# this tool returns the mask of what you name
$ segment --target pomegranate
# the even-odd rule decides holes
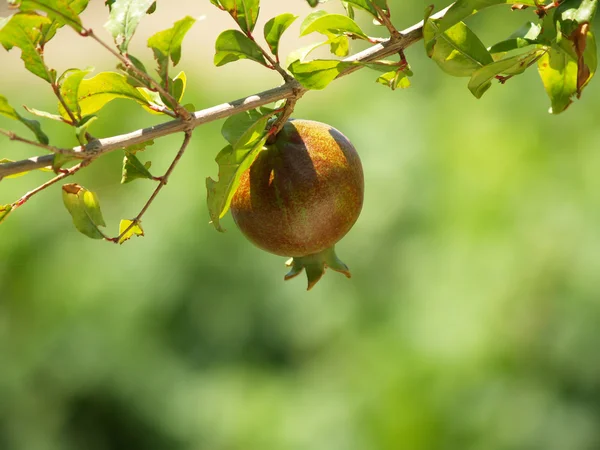
[[[351,277],[348,267],[336,257],[334,246],[351,228],[359,217],[363,202],[364,184],[362,166],[355,148],[343,134],[329,125],[309,120],[290,120],[258,156],[249,169],[242,175],[240,185],[231,202],[231,210],[235,222],[244,235],[258,247],[277,255],[292,257],[287,264],[291,269],[284,279],[293,278],[306,269],[309,290],[319,281],[327,267]]]

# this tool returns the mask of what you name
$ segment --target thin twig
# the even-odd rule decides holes
[[[52,83],[52,88],[57,98],[65,110],[67,114],[71,120],[71,125],[75,126],[79,126],[79,122],[70,108],[67,104],[62,95],[60,91],[60,86],[56,83]]]
[[[55,154],[62,154],[71,156],[82,159],[86,157],[82,152],[77,152],[71,149],[58,148],[53,146],[42,144],[36,141],[30,140],[22,137],[11,131],[0,129],[0,134],[7,136],[10,140],[25,143],[29,145],[44,149],[49,151]],[[53,158],[53,155],[48,155],[52,158]]]
[[[63,170],[60,174],[29,192],[24,195],[17,201],[13,202],[11,206],[15,209],[21,206],[25,203],[32,197],[38,193],[46,189],[52,185],[74,174],[78,171],[86,166],[91,163],[91,160],[85,160],[80,163],[66,170]]]
[[[189,127],[194,128],[203,124],[224,118],[284,99],[288,99],[307,91],[297,81],[293,80],[281,86],[274,88],[240,99],[218,105],[193,113],[191,123],[187,124],[180,120],[174,120],[121,135],[100,139],[93,140],[84,147],[76,147],[72,150],[82,158],[99,156],[106,153],[183,131]],[[344,60],[346,61],[370,62],[394,55],[421,40],[423,36],[423,20],[411,27],[401,31],[401,38],[395,41],[388,39]],[[0,179],[5,176],[50,166],[53,160],[53,155],[39,156],[16,162],[0,164]],[[364,67],[364,65],[358,64],[349,67],[339,74],[338,78],[348,75]],[[450,6],[431,17],[441,19]]]
[[[140,70],[125,56],[115,50],[96,35],[92,29],[86,29],[84,28],[81,33],[82,36],[87,36],[93,39],[112,54],[128,69],[134,72],[137,76],[142,78],[151,85],[151,87],[162,95],[173,107],[176,114],[184,120],[189,121],[192,117],[190,112],[180,105],[178,101],[153,78],[144,72]]]
[[[148,200],[135,218],[133,219],[131,224],[122,232],[117,237],[108,239],[110,241],[118,243],[124,235],[126,235],[132,228],[140,223],[142,218],[162,189],[167,183],[170,176],[183,155],[190,142],[192,135],[192,130],[186,130],[183,142],[179,150],[168,169],[162,177],[160,177],[158,185]]]
[[[388,14],[374,2],[373,1],[372,5],[378,13],[378,19],[388,30],[392,39],[392,40],[396,40],[400,39],[402,35],[395,27],[391,21],[389,13]]]

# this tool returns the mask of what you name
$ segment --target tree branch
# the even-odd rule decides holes
[[[78,146],[73,148],[73,152],[79,155],[84,159],[94,159],[103,154],[165,136],[195,128],[203,124],[221,119],[284,99],[296,98],[307,92],[297,81],[293,80],[280,86],[247,97],[194,112],[190,124],[178,119],[117,136],[93,140],[84,147]],[[402,31],[399,39],[389,39],[345,59],[347,61],[368,62],[388,57],[398,53],[419,41],[423,38],[423,21]],[[53,155],[44,155],[10,163],[0,164],[0,178],[14,174],[50,166],[53,160]],[[354,65],[342,72],[339,77],[345,76],[362,68],[362,65]],[[432,16],[432,18],[442,18],[450,6]]]

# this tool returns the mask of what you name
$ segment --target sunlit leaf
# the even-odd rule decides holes
[[[210,0],[213,4],[228,12],[238,24],[245,33],[251,33],[255,27],[259,12],[259,6],[260,0]]]
[[[78,100],[78,95],[80,84],[86,75],[93,71],[92,67],[84,70],[76,69],[69,69],[62,74],[58,79],[58,83],[60,87],[60,92],[68,108],[79,118],[81,118],[81,112]],[[59,101],[59,109],[62,115],[66,115],[66,111],[64,111],[64,107]]]
[[[503,4],[516,4],[532,6],[536,6],[535,0],[457,0],[440,20],[439,28],[440,32],[447,30],[462,21],[466,18],[488,7]]]
[[[122,174],[121,184],[125,184],[137,179],[143,178],[144,179],[153,179],[152,175],[148,170],[151,166],[151,162],[142,163],[134,154],[126,151],[124,156]]]
[[[159,32],[153,35],[148,41],[148,46],[153,50],[154,56],[158,64],[158,71],[162,81],[168,80],[169,58],[175,67],[179,63],[181,56],[181,48],[183,39],[196,20],[189,15],[175,23],[173,27]]]
[[[542,49],[536,49],[527,53],[511,57],[496,61],[481,68],[474,72],[469,82],[468,87],[476,98],[480,98],[488,90],[491,85],[491,80],[498,75],[503,76],[514,76],[522,73],[542,56],[546,51]]]
[[[131,220],[124,219],[120,221],[119,230],[119,235],[120,237],[118,241],[119,244],[122,244],[134,236],[144,236],[144,232],[141,226],[141,221],[135,222]]]
[[[343,71],[356,63],[333,60],[315,60],[309,62],[303,63],[296,61],[289,66],[289,69],[297,80],[307,89],[323,89]]]
[[[228,210],[232,199],[239,185],[241,177],[245,170],[249,168],[265,145],[268,135],[265,129],[269,116],[265,116],[250,127],[234,145],[228,145],[217,155],[216,160],[219,166],[219,177],[217,182],[210,178],[206,179],[208,209],[213,224],[218,231],[224,231],[220,224],[220,220]]]
[[[72,26],[77,32],[81,32],[83,28],[79,15],[87,6],[88,0],[9,0],[9,3],[19,7],[20,11],[44,11],[52,21],[44,31],[44,41],[47,42],[53,35],[58,27],[65,25]]]
[[[128,47],[131,40],[142,18],[153,4],[153,0],[117,0],[110,5],[110,14],[108,22],[103,26],[111,33],[119,50],[123,53],[127,53]]]
[[[527,47],[538,43],[538,39],[542,30],[542,26],[539,24],[531,22],[527,22],[507,39],[497,43],[490,47],[488,50],[491,54],[505,53],[510,51]]]
[[[8,204],[9,205],[0,205],[0,224],[6,219],[12,210],[12,205]]]
[[[222,136],[232,145],[236,144],[241,138],[247,130],[266,115],[271,115],[272,113],[263,114],[254,109],[228,117],[223,124],[221,131]]]
[[[49,41],[54,37],[58,29],[65,25],[65,22],[55,17],[53,18],[51,15],[52,23],[47,26],[42,26],[42,38],[40,44],[42,47]],[[72,12],[78,15],[82,13],[86,8],[88,6],[89,0],[65,0]]]
[[[427,19],[423,30],[425,47],[428,56],[436,62],[440,68],[449,74],[455,76],[469,76],[478,69],[493,62],[492,56],[479,39],[464,23],[460,22],[445,31],[441,31],[439,19]]]
[[[0,41],[6,50],[10,50],[14,47],[21,49],[21,57],[27,70],[50,83],[53,83],[56,79],[56,72],[48,68],[45,63],[40,45],[42,37],[42,29],[53,24],[50,18],[32,13],[18,13],[10,17],[10,18],[0,30]]]
[[[272,53],[276,56],[278,56],[279,44],[281,38],[283,34],[298,17],[289,13],[284,13],[271,19],[265,24],[264,31],[264,37]]]
[[[346,3],[364,10],[370,13],[375,17],[379,17],[377,11],[373,5],[377,5],[377,6],[384,11],[388,11],[387,0],[346,0]]]
[[[546,91],[551,101],[550,113],[557,114],[563,111],[572,103],[573,99],[577,92],[577,62],[573,59],[564,51],[555,47],[551,47],[546,54],[541,57],[538,62],[538,70]]]
[[[303,36],[311,33],[316,32],[326,35],[340,35],[346,33],[359,38],[367,40],[370,39],[352,19],[344,15],[338,14],[328,14],[323,11],[316,11],[308,16],[301,25],[300,36]]]
[[[397,88],[404,89],[410,87],[410,81],[406,72],[401,70],[387,72],[379,76],[376,80],[376,82],[383,85],[388,87],[392,90],[396,90]]]
[[[45,133],[42,131],[40,123],[36,120],[28,119],[22,116],[9,104],[7,99],[4,96],[0,95],[0,114],[15,120],[19,121],[29,128],[35,135],[37,140],[41,143],[45,145],[49,144],[49,140]]]
[[[228,63],[242,59],[250,59],[266,66],[267,64],[258,45],[243,34],[237,30],[226,30],[219,35],[216,41],[215,48],[216,52],[213,63],[217,66],[221,66]]]
[[[96,194],[77,184],[71,183],[66,184],[62,187],[63,201],[65,206],[71,215],[76,229],[87,236],[94,239],[102,239],[106,236],[99,230],[100,226],[106,226],[100,209],[99,201]]]
[[[82,80],[79,86],[78,101],[82,116],[94,114],[111,101],[118,98],[123,98],[133,100],[143,105],[147,105],[149,103],[136,88],[127,83],[127,77],[118,73],[112,72],[102,72],[92,78]],[[64,110],[60,113],[65,115]]]

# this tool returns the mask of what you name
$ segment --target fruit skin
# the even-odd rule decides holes
[[[232,215],[238,227],[249,240],[259,247],[274,254],[294,257],[290,263],[292,270],[285,279],[293,277],[305,268],[309,277],[309,289],[316,283],[327,266],[349,275],[347,267],[336,258],[333,247],[351,228],[358,218],[362,208],[364,192],[364,179],[360,159],[354,147],[342,133],[326,124],[307,120],[291,120],[286,123],[272,144],[260,153],[250,168],[242,175],[239,187],[231,202]]]

